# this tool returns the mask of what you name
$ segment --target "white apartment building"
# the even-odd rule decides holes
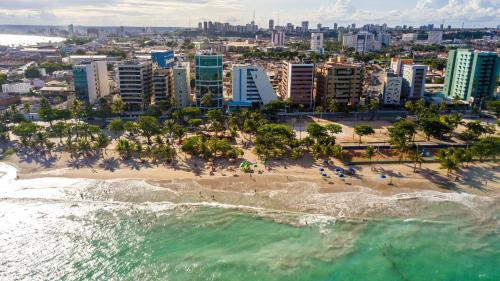
[[[402,35],[402,41],[407,42],[412,42],[416,41],[418,37],[417,33],[407,33]]]
[[[382,47],[382,42],[377,40],[382,38],[376,38],[374,34],[366,31],[362,31],[354,35],[353,33],[343,35],[343,46],[350,48],[354,48],[356,53],[363,53],[380,50]]]
[[[324,37],[323,33],[311,33],[311,51],[322,54],[324,53]]]
[[[191,95],[190,78],[190,66],[189,62],[184,62],[186,63],[181,63],[173,67],[173,73],[174,95],[176,99],[178,108],[182,108],[186,107],[190,105],[192,101]]]
[[[21,83],[3,84],[2,87],[2,92],[5,93],[10,93],[25,94],[29,92],[30,92],[31,89],[33,89],[33,85],[31,83],[27,82],[23,82]]]
[[[383,104],[386,105],[397,105],[401,103],[401,94],[402,88],[403,78],[398,76],[395,74],[391,72],[386,72],[384,76],[383,100]]]
[[[73,66],[73,78],[75,94],[78,99],[88,102],[91,104],[95,103],[98,99],[109,95],[110,91],[109,79],[107,69],[107,63],[104,61],[94,61],[78,65]]]
[[[235,65],[232,70],[232,101],[235,105],[247,103],[260,106],[271,102],[278,99],[277,94],[274,92],[273,87],[265,71],[261,67],[248,65]]]
[[[416,100],[422,98],[425,92],[425,83],[427,68],[427,66],[423,65],[418,65],[412,64],[414,65],[404,65],[402,69],[403,69],[403,81],[402,94],[405,99]]]
[[[438,45],[442,44],[443,38],[443,31],[441,30],[432,30],[434,31],[430,31],[429,30],[427,43],[431,45]]]
[[[273,31],[271,35],[271,42],[273,46],[277,47],[281,47],[285,45],[285,33],[281,31],[279,31],[273,30]]]

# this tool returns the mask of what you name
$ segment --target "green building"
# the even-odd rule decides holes
[[[500,71],[500,58],[496,52],[484,52],[465,49],[453,50],[449,52],[444,89],[444,93],[451,98],[457,97],[462,100],[470,101],[476,103],[481,102],[486,99],[493,97],[496,88],[496,84]]]
[[[211,55],[199,54],[195,56],[195,93],[196,105],[201,108],[204,109],[223,108],[223,55]],[[206,99],[202,98],[208,94],[212,95],[210,104],[206,104]]]

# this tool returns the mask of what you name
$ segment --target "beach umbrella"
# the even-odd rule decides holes
[[[351,167],[351,168],[348,169],[349,173],[353,174],[357,171],[355,169]]]
[[[327,174],[325,173],[321,175],[324,177],[327,177]]]
[[[386,179],[386,176],[382,174],[380,176],[381,179]]]
[[[345,175],[341,173],[337,176],[339,176],[341,178],[345,177]]]
[[[326,170],[323,168],[318,169],[321,171],[322,171]]]

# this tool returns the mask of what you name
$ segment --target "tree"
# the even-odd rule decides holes
[[[339,111],[340,107],[337,101],[333,99],[330,99],[327,104],[327,107],[328,111],[334,113]]]
[[[408,112],[413,114],[414,113],[416,108],[414,103],[412,101],[409,101],[405,102],[404,106],[405,108]]]
[[[334,135],[342,133],[342,126],[337,124],[332,123],[325,126],[325,128],[328,132],[330,135]]]
[[[376,154],[376,150],[375,147],[371,146],[368,146],[365,150],[363,154],[363,157],[367,158],[371,161],[373,156]]]
[[[127,159],[131,157],[132,151],[134,150],[134,146],[133,145],[129,140],[124,138],[120,138],[118,141],[115,149],[122,157]]]
[[[483,126],[480,121],[472,121],[474,122],[470,122],[465,125],[466,129],[466,130],[459,134],[459,138],[467,142],[473,142],[479,140],[483,135],[488,134],[494,134],[496,130],[495,130],[494,126]]]
[[[316,123],[311,123],[306,127],[306,131],[312,138],[317,139],[322,138],[328,136],[326,128]]]
[[[27,122],[23,121],[18,125],[13,127],[11,131],[12,131],[12,133],[20,138],[22,142],[25,146],[28,145],[32,138],[37,132],[40,128],[41,127],[32,122]]]
[[[181,147],[181,150],[185,153],[189,154],[193,156],[203,155],[206,160],[210,157],[211,157],[211,153],[208,148],[206,142],[206,138],[203,136],[193,136],[185,139],[185,140]]]
[[[478,156],[480,161],[482,161],[486,158],[489,157],[494,160],[496,160],[496,155],[497,157],[500,152],[500,137],[493,136],[487,137],[486,137],[479,140],[475,142],[474,143],[471,148],[475,155]]]
[[[486,104],[486,109],[490,110],[494,112],[497,118],[500,118],[500,100],[493,100],[491,101],[487,101]]]
[[[442,149],[438,151],[437,158],[440,164],[442,169],[446,169],[447,171],[447,175],[450,176],[451,172],[454,170],[458,169],[459,165],[459,159],[456,154],[456,152],[453,148],[450,148],[446,149]]]
[[[23,105],[23,109],[26,114],[30,114],[31,112],[31,104],[29,102],[25,102]]]
[[[129,132],[129,134],[134,135],[140,133],[140,127],[138,123],[131,121],[127,121],[126,123],[125,121],[124,127],[125,131]]]
[[[27,68],[24,73],[25,77],[30,79],[39,78],[41,77],[41,73],[39,69],[37,67],[31,66]]]
[[[108,129],[113,135],[118,136],[122,134],[125,129],[124,126],[124,122],[120,119],[113,119],[108,125]]]
[[[380,104],[378,100],[376,99],[371,99],[369,105],[368,103],[368,108],[371,113],[372,113],[371,118],[371,120],[374,120],[375,118],[376,112],[380,106]]]
[[[151,138],[152,136],[160,133],[161,131],[156,118],[151,116],[140,116],[138,119],[137,123],[138,123],[141,135],[147,139],[147,143],[151,146]]]
[[[41,102],[40,103],[40,107],[38,111],[38,114],[41,120],[45,122],[49,122],[49,123],[52,127],[52,121],[56,120],[55,111],[50,103],[46,98],[42,98]]]
[[[214,95],[210,89],[201,99],[201,105],[206,108],[211,106]]]
[[[389,142],[395,150],[397,150],[399,154],[399,160],[402,161],[405,154],[409,149],[409,144],[413,139],[416,133],[415,125],[407,120],[403,120],[396,122],[393,126],[388,129],[390,138]]]
[[[108,145],[109,145],[110,141],[108,137],[102,133],[99,133],[95,141],[95,148],[99,149],[100,150],[105,150]]]
[[[300,144],[296,138],[295,133],[291,128],[285,125],[273,124],[265,124],[258,129],[255,142],[255,148],[254,152],[258,155],[268,158],[269,157],[281,157],[286,156],[291,154],[292,149],[297,148]]]
[[[124,112],[125,108],[125,104],[121,98],[116,98],[112,103],[111,105],[111,109],[112,113],[116,114],[120,114]]]
[[[66,135],[67,129],[68,127],[66,123],[60,121],[60,122],[55,123],[53,126],[51,126],[52,133],[56,135],[59,139],[59,142],[62,143],[62,138]]]
[[[359,125],[354,128],[355,133],[359,136],[359,142],[361,145],[361,139],[363,136],[372,135],[376,132],[374,130],[372,127],[365,125]]]
[[[414,162],[414,173],[416,173],[417,165],[417,163],[420,167],[421,169],[422,164],[424,161],[424,154],[417,149],[413,150],[412,150],[409,155],[410,159]]]
[[[428,114],[430,115],[420,116],[418,119],[418,124],[420,129],[425,135],[428,141],[429,141],[431,137],[434,137],[440,139],[450,130],[450,127],[443,123],[439,116],[437,115],[431,114],[433,115]]]

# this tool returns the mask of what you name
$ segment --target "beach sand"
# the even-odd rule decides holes
[[[338,168],[347,169],[340,161],[336,160],[333,165],[324,166],[323,162],[306,157],[297,161],[270,161],[268,170],[250,151],[245,151],[244,159],[257,163],[253,173],[244,173],[237,168],[238,164],[231,164],[224,161],[216,161],[212,172],[212,164],[180,154],[175,165],[136,161],[123,161],[113,152],[108,152],[105,158],[73,159],[66,153],[55,153],[51,156],[29,158],[13,155],[6,162],[18,168],[18,179],[53,178],[70,178],[142,183],[156,188],[145,188],[142,193],[137,187],[133,190],[114,188],[110,183],[108,190],[78,191],[82,197],[85,193],[92,194],[92,198],[118,201],[192,203],[226,204],[237,206],[327,215],[339,217],[357,217],[413,214],[419,209],[425,209],[425,204],[410,200],[415,197],[435,196],[439,197],[454,196],[471,196],[485,198],[492,198],[496,201],[500,199],[499,167],[493,163],[479,163],[462,169],[451,177],[447,177],[445,170],[439,169],[438,163],[425,163],[414,173],[412,164],[378,164],[353,166],[357,173],[341,178],[337,176],[334,169]],[[321,176],[319,170],[323,166],[328,177]]]

